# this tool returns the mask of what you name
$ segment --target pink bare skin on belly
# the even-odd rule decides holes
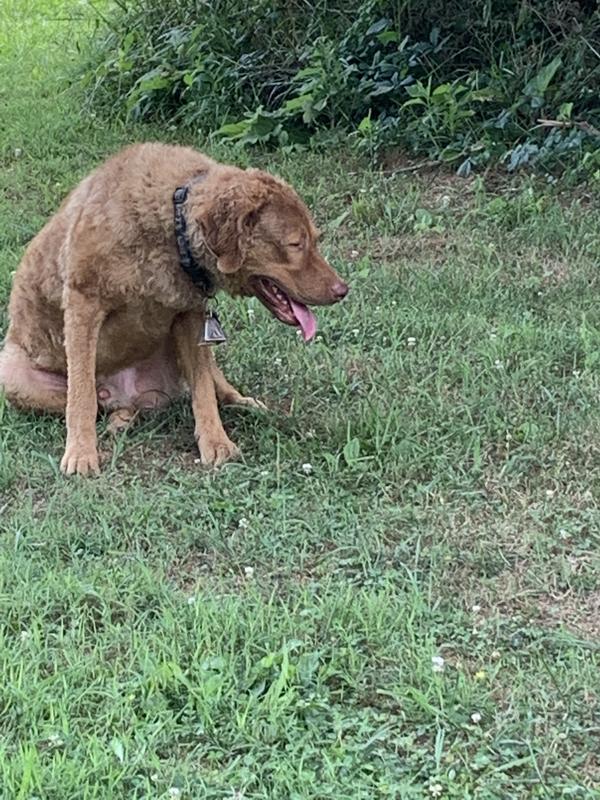
[[[99,376],[97,380],[97,394],[99,405],[105,409],[132,408],[139,410],[160,408],[168,404],[180,395],[183,389],[182,383],[176,367],[175,355],[170,353],[166,344],[152,356],[108,376]]]
[[[107,376],[98,376],[96,383],[97,397],[99,406],[106,410],[125,408],[140,410],[157,409],[165,406],[181,395],[184,388],[177,369],[174,355],[169,353],[169,349],[165,344],[154,355],[135,364]],[[55,391],[67,391],[67,378],[61,374],[38,368],[35,371],[37,379],[49,389]]]

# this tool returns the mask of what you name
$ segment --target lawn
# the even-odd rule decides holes
[[[324,233],[324,251],[353,288],[343,305],[319,311],[320,332],[308,346],[254,301],[219,301],[230,343],[217,354],[232,382],[268,403],[269,413],[224,409],[225,426],[244,454],[216,473],[202,471],[193,444],[191,410],[184,401],[114,441],[98,421],[104,470],[98,479],[66,479],[57,471],[66,435],[63,420],[18,413],[0,400],[0,796],[3,800],[182,799],[371,800],[375,798],[600,798],[600,281],[600,219],[597,189],[566,193],[539,180],[462,179],[432,170],[376,172],[349,153],[241,153],[195,139],[193,133],[138,127],[96,117],[80,101],[77,40],[85,35],[87,6],[67,0],[2,0],[0,11],[0,334],[4,332],[11,278],[26,244],[77,181],[111,152],[132,141],[153,138],[191,143],[221,158],[270,168],[294,184],[309,203]]]

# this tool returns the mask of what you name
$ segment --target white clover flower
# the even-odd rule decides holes
[[[312,473],[313,469],[313,468],[311,464],[307,462],[307,463],[302,464],[302,471],[306,474],[308,475]]]
[[[505,367],[504,366],[501,360],[497,359],[496,359],[494,363],[495,368],[499,370],[503,369]]]
[[[432,670],[437,673],[443,672],[445,668],[445,662],[443,657],[439,656],[434,656],[431,658],[432,666]]]
[[[547,499],[551,499],[553,498],[555,493],[554,490],[548,489],[545,494]]]
[[[249,318],[253,318],[255,314],[255,312],[253,308],[248,308],[247,311],[247,315]]]
[[[21,148],[18,147],[14,149],[14,156],[15,158],[19,158],[22,156],[22,152],[23,152]]]
[[[481,721],[482,717],[480,713],[479,712],[475,712],[471,714],[471,721],[475,724],[479,724]]]
[[[437,783],[429,785],[429,791],[433,798],[434,797],[440,797],[443,791],[443,788],[441,784]]]
[[[354,249],[353,249],[350,254],[350,256],[353,260],[354,259],[358,258],[360,252]]]
[[[249,527],[249,522],[247,518],[243,517],[238,521],[238,528],[245,530]]]
[[[248,578],[252,578],[254,575],[254,568],[251,566],[245,566],[244,569],[245,576]]]
[[[196,597],[194,596],[189,596],[187,599],[187,604],[191,606],[192,605],[194,605],[196,601]]]
[[[412,348],[416,346],[416,343],[417,341],[415,337],[408,337],[407,340],[407,346],[410,348]]]
[[[472,606],[472,612],[477,614],[478,613],[481,611],[481,606],[477,604],[476,604]]]

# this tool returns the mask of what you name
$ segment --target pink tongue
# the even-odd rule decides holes
[[[301,329],[305,341],[309,341],[315,335],[317,328],[317,322],[315,317],[311,310],[305,305],[289,298],[290,305],[294,315]]]

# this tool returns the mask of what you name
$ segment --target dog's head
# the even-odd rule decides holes
[[[306,341],[313,337],[316,330],[316,320],[308,305],[332,305],[345,297],[349,288],[320,254],[317,247],[318,235],[308,210],[294,191],[283,182],[257,169],[234,174],[225,186],[217,187],[213,201],[199,217],[206,244],[217,257],[217,268],[222,273],[225,289],[231,292],[256,296],[280,321],[300,328]]]

